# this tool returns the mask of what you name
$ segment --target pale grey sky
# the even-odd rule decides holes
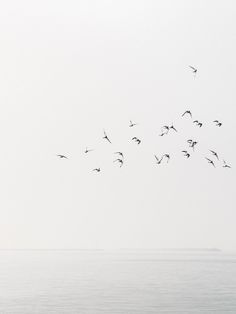
[[[235,94],[236,50],[236,1],[150,0],[125,0],[115,1],[101,0],[63,1],[59,0],[26,1],[3,1],[0,6],[0,81],[1,85],[0,100],[1,167],[0,230],[0,248],[112,248],[217,247],[225,249],[236,249],[236,234],[235,169],[236,165],[235,132],[236,98]],[[210,155],[208,149],[216,150],[233,168],[224,170],[218,162],[216,170],[203,159]],[[188,160],[184,159],[181,152],[190,137],[199,141],[195,154]],[[161,126],[173,122],[180,132],[164,137],[158,137]],[[182,119],[181,115],[185,109],[190,109],[194,117],[205,123],[201,129],[195,127],[188,118]],[[154,154],[160,155],[169,152],[172,158],[168,165],[155,166]],[[125,165],[121,169],[113,163],[114,158],[113,151],[122,150],[125,155]],[[199,72],[195,81],[189,67],[190,63],[198,68]],[[104,128],[114,144],[110,145],[102,140]],[[143,143],[138,147],[129,140],[134,136],[140,137]],[[224,123],[221,128],[213,127],[213,119],[219,119]],[[139,124],[134,130],[128,127],[130,118]],[[86,146],[96,149],[88,156],[83,153]],[[59,160],[55,154],[67,154],[70,160]],[[102,171],[99,175],[90,171],[96,167],[101,167]]]

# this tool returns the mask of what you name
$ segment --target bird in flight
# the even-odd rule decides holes
[[[218,154],[214,151],[210,150],[211,153],[219,160]]]
[[[190,115],[191,119],[192,118],[192,114],[190,110],[186,110],[182,115],[182,117],[186,114]]]
[[[190,156],[190,154],[186,151],[181,151],[183,152],[185,157],[189,158]]]
[[[194,77],[196,77],[197,71],[198,70],[194,67],[189,65],[190,69],[191,68],[194,75]]]
[[[222,166],[225,168],[230,168],[232,167],[228,165],[225,161],[224,159],[223,161],[224,165]]]
[[[194,148],[192,149],[194,150],[195,145],[199,142],[195,141],[192,141],[192,144],[191,142],[190,147]]]
[[[133,137],[132,140],[133,140],[139,145],[141,142],[141,140],[136,137]]]
[[[164,154],[163,157],[164,159],[164,157],[167,158],[167,163],[168,163],[170,159],[170,155],[168,154]]]
[[[64,155],[58,154],[57,156],[62,159],[65,158],[63,159],[67,159],[69,158]]]
[[[119,162],[120,163],[120,167],[122,167],[124,162],[123,161],[123,160],[119,158],[113,161],[115,162]]]
[[[133,127],[137,125],[138,124],[134,123],[130,120],[130,124],[129,127]]]
[[[217,120],[212,121],[214,122],[216,126],[221,127],[222,125],[222,123]]]
[[[124,156],[122,152],[116,152],[113,154],[118,154],[120,156],[124,159]]]
[[[97,168],[93,169],[93,171],[100,172],[102,170],[100,168]]]
[[[104,130],[104,134],[103,139],[106,139],[110,144],[111,142],[107,135],[105,131]]]
[[[87,153],[93,151],[93,149],[88,149],[86,146],[86,150],[83,152]]]
[[[207,158],[205,159],[209,162],[207,163],[213,164],[211,165],[215,167],[215,165],[213,161],[211,159]]]
[[[158,158],[155,154],[154,156],[157,162],[157,164],[160,164],[162,162],[163,156],[160,158]]]
[[[162,131],[163,129],[166,130],[167,134],[169,130],[169,126],[166,125],[162,127]]]
[[[203,124],[197,120],[196,120],[194,121],[193,122],[193,123],[200,127],[202,127]]]
[[[174,130],[176,133],[177,131],[177,130],[173,125],[173,124],[168,128]]]

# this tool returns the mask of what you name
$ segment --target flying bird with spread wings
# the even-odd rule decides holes
[[[130,122],[129,127],[133,127],[137,125],[137,123],[133,123],[130,119]]]
[[[104,134],[103,139],[107,140],[110,144],[111,142],[107,135],[105,131],[104,130]]]
[[[85,149],[84,153],[88,153],[94,150],[92,149],[88,149],[86,146],[86,151]]]
[[[192,118],[192,114],[190,110],[186,110],[182,115],[182,117],[187,114]]]
[[[139,145],[141,142],[141,140],[136,137],[133,137],[132,140],[133,140]]]
[[[170,155],[169,154],[165,154],[164,153],[163,158],[166,158],[167,159],[167,163],[168,163],[170,159]]]
[[[208,162],[209,163],[213,165],[211,166],[214,166],[215,168],[215,166],[214,162],[210,159],[205,157],[205,158]]]
[[[190,155],[187,151],[183,150],[185,151],[181,151],[183,152],[185,157],[189,158],[190,156]]]
[[[58,154],[57,156],[62,159],[65,158],[63,159],[67,159],[69,158],[64,155]]]
[[[193,69],[192,70],[193,75],[194,73],[194,78],[195,78],[198,70],[194,67],[190,65],[189,64],[189,68]]]
[[[122,159],[118,158],[119,159],[114,160],[114,162],[119,162],[121,168],[123,165],[124,161]]]
[[[101,171],[101,169],[100,168],[96,168],[92,170],[94,171],[98,172],[97,173]]]
[[[113,154],[117,154],[122,157],[123,160],[124,158],[124,156],[122,152],[116,152]]]
[[[223,166],[225,168],[230,168],[232,167],[228,165],[225,161],[224,159],[223,162],[224,163]]]
[[[219,121],[217,120],[212,121],[214,122],[216,126],[221,127],[222,125],[223,124]]]
[[[175,131],[176,133],[177,131],[178,130],[174,127],[173,123],[169,128],[170,131],[171,129]]]
[[[209,151],[219,160],[218,154],[214,151],[210,150]]]
[[[159,164],[162,162],[163,158],[163,156],[160,158],[158,158],[155,154],[154,156],[156,160],[156,163]]]

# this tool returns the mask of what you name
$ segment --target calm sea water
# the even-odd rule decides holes
[[[181,314],[202,313],[236,314],[236,254],[209,253],[136,251],[0,251],[0,314],[7,314],[63,314],[94,314],[98,313],[121,314],[177,313]]]

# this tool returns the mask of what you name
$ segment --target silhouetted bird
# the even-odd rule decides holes
[[[115,162],[119,162],[120,163],[120,167],[122,167],[124,162],[123,161],[123,160],[119,158],[114,161]]]
[[[197,73],[197,69],[194,67],[192,66],[188,66],[191,68],[194,75],[195,77]]]
[[[113,154],[117,154],[120,155],[123,159],[124,157],[122,152],[116,152]]]
[[[225,161],[224,159],[223,161],[224,165],[222,166],[225,168],[230,168],[232,167],[228,165]]]
[[[190,147],[194,148],[192,149],[194,150],[195,145],[199,142],[193,141],[192,142],[190,145]]]
[[[185,157],[189,158],[190,156],[190,154],[186,151],[181,151],[183,152]]]
[[[57,156],[62,159],[63,158],[67,159],[69,158],[64,155],[58,154]]]
[[[89,149],[86,147],[85,153],[87,153],[93,151],[93,149]]]
[[[197,120],[193,121],[193,124],[194,122],[197,126],[202,127],[203,124]]]
[[[132,140],[133,140],[139,145],[141,142],[141,140],[136,137],[133,137]]]
[[[218,154],[214,151],[210,150],[209,151],[219,160]]]
[[[129,127],[132,127],[137,125],[138,124],[134,123],[130,120],[130,124]]]
[[[192,119],[192,115],[191,111],[188,110],[186,111],[182,114],[182,118],[185,114],[191,115],[190,116]]]
[[[155,155],[154,155],[158,165],[159,164],[162,162],[163,158],[162,156],[160,159]]]
[[[221,127],[222,125],[222,123],[217,120],[212,121],[216,124],[214,125]]]
[[[177,130],[173,125],[173,124],[168,128],[174,130],[176,133],[177,131]]]
[[[102,170],[100,168],[97,168],[93,169],[93,171],[100,172]]]
[[[168,163],[170,159],[170,155],[169,154],[165,154],[164,153],[163,158],[166,157],[167,159],[167,163]]]
[[[169,130],[169,126],[166,125],[161,128],[164,129],[168,132]]]
[[[110,144],[111,142],[107,135],[105,131],[104,130],[104,134],[103,139],[106,139]]]
[[[214,162],[210,159],[205,157],[206,160],[208,160],[208,163],[212,164],[214,166],[215,168],[215,166]]]

